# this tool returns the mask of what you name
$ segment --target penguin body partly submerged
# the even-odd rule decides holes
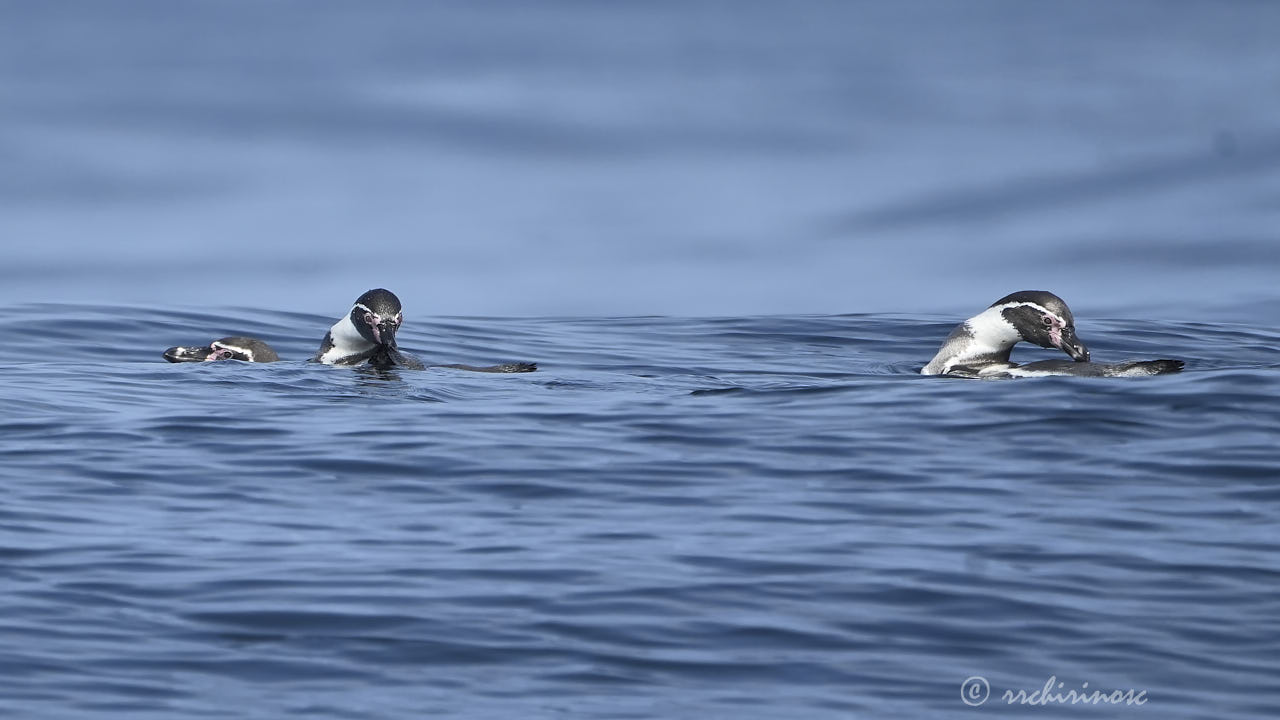
[[[393,293],[384,289],[373,289],[361,295],[346,315],[335,323],[325,335],[312,361],[333,365],[369,365],[377,367],[403,367],[411,369],[424,369],[425,365],[419,360],[398,350],[395,336],[403,320],[401,303]]]
[[[1167,374],[1181,371],[1184,363],[1179,360],[1140,361],[1110,364],[1090,362],[1090,352],[1076,335],[1073,315],[1062,298],[1045,291],[1021,291],[1001,298],[981,313],[964,321],[952,331],[932,360],[920,370],[921,374],[985,378],[1035,377],[1064,375],[1088,377],[1128,377]],[[1010,361],[1011,350],[1020,342],[1028,342],[1047,348],[1058,348],[1071,357],[1073,361],[1047,360],[1020,365]]]
[[[164,351],[163,357],[170,362],[201,362],[227,360],[239,360],[247,362],[275,362],[280,359],[272,347],[263,341],[255,338],[239,336],[231,336],[218,339],[205,346],[175,346]]]
[[[384,289],[373,289],[360,296],[347,314],[333,325],[324,337],[312,361],[333,365],[368,365],[381,368],[398,367],[421,370],[426,367],[419,359],[398,350],[395,334],[403,321],[402,305],[394,293]],[[492,373],[518,373],[535,371],[538,367],[533,363],[508,363],[482,367],[458,364],[436,365],[429,366]]]
[[[427,368],[420,360],[399,350],[395,336],[403,320],[402,304],[394,294],[384,289],[373,289],[360,296],[346,315],[331,326],[311,361],[332,365],[365,365],[381,368],[398,367],[419,370]],[[164,351],[163,357],[170,362],[199,362],[235,359],[250,362],[275,362],[280,358],[267,343],[255,338],[235,336],[218,339],[205,346],[175,346]],[[444,364],[429,366],[489,373],[523,373],[537,370],[536,363],[518,362],[487,366],[474,366],[462,364]]]

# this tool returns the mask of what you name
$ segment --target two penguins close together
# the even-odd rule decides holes
[[[1090,362],[1090,352],[1075,334],[1073,314],[1062,299],[1047,291],[1022,291],[1005,296],[980,313],[962,322],[950,333],[933,359],[920,370],[921,374],[974,378],[1001,378],[1064,375],[1099,377],[1124,377],[1179,373],[1185,363],[1168,359],[1107,364]],[[374,288],[359,297],[348,314],[336,322],[325,335],[312,361],[333,365],[368,365],[381,368],[396,367],[421,370],[426,367],[420,360],[398,350],[395,336],[404,318],[400,301],[391,291]],[[171,362],[238,360],[249,362],[275,362],[280,358],[268,344],[256,338],[234,336],[217,339],[205,346],[179,346],[166,349],[163,357]],[[1019,341],[1064,351],[1072,360],[1045,360],[1019,365],[1010,361],[1011,351]],[[531,372],[538,368],[535,363],[510,363],[491,366],[447,365],[432,366],[483,372],[506,373]]]

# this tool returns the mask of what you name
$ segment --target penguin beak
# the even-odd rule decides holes
[[[1088,362],[1090,357],[1089,349],[1078,339],[1073,328],[1064,328],[1061,332],[1060,341],[1056,343],[1056,347],[1066,353],[1076,362]]]
[[[173,363],[186,362],[201,362],[207,360],[212,351],[210,346],[190,347],[176,346],[171,347],[164,351],[163,355],[166,360]]]
[[[380,344],[393,349],[397,348],[395,337],[397,326],[393,321],[388,320],[380,323],[376,326],[376,335]]]

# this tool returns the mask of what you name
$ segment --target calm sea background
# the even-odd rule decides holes
[[[0,2],[0,608],[0,717],[616,718],[1277,717],[1280,705],[1280,4],[1264,2],[515,2]],[[1132,380],[957,381],[916,375],[955,323],[1019,289],[1051,289],[1069,302],[1096,361],[1181,357],[1185,374]],[[371,372],[303,363],[361,291],[390,287],[407,307],[402,347],[432,363],[536,360],[538,373]],[[253,334],[274,344],[284,363],[167,365],[160,351],[229,334]],[[1053,677],[1065,690],[1146,691],[1144,706],[1009,707],[1000,694],[1041,688]],[[986,679],[992,696],[976,710],[961,698],[968,677]]]

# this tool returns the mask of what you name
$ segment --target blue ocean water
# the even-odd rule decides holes
[[[492,375],[453,370],[367,372],[305,363],[330,318],[246,310],[146,314],[144,308],[36,305],[7,310],[0,327],[13,338],[36,318],[52,343],[39,360],[16,346],[0,351],[3,598],[0,704],[18,717],[148,717],[249,716],[927,717],[961,713],[960,681],[979,674],[995,689],[1036,690],[1054,675],[1069,688],[1143,689],[1159,717],[1264,717],[1277,706],[1277,503],[1280,499],[1280,331],[1265,326],[1080,319],[1080,332],[1100,361],[1178,354],[1190,367],[1181,375],[1139,379],[951,380],[916,375],[954,319],[867,315],[730,318],[445,319],[407,324],[401,345],[430,362],[540,361],[536,374]],[[285,362],[166,364],[158,354],[168,342],[192,341],[193,327],[272,337]],[[1035,707],[1047,717],[1075,717],[1081,707]]]
[[[918,718],[989,714],[1046,717],[1272,718],[1280,707],[1280,236],[1280,4],[1187,0],[1037,4],[1017,0],[771,3],[756,0],[622,3],[248,1],[0,2],[0,660],[0,717]],[[952,326],[1007,292],[1048,289],[1068,300],[1095,360],[1182,358],[1186,373],[1156,378],[965,381],[917,375]],[[452,370],[374,372],[306,364],[324,331],[366,288],[390,287],[405,303],[404,347],[431,363],[539,362],[537,373],[499,376]],[[167,365],[161,350],[232,334],[259,335],[280,350],[283,363]],[[1049,689],[1145,692],[1143,706],[1010,706],[1001,695]],[[991,692],[979,709],[961,684],[977,675]]]

